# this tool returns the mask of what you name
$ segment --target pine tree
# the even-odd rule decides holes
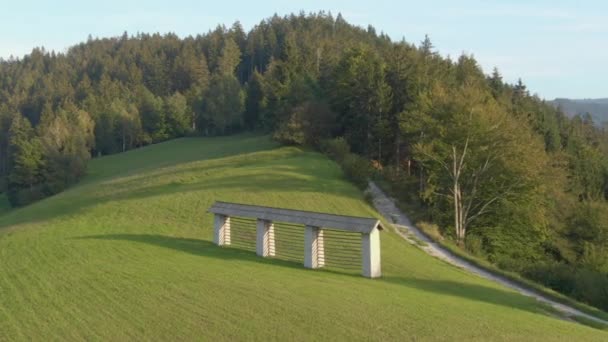
[[[65,103],[46,120],[40,130],[45,165],[43,174],[46,192],[50,194],[58,193],[81,178],[86,172],[87,163],[90,158],[90,153],[94,146],[94,123],[87,112],[81,110],[71,103]]]
[[[419,49],[424,57],[428,57],[434,55],[434,46],[431,41],[428,35],[425,34],[425,38],[424,39],[421,43]]]
[[[491,75],[489,78],[489,83],[491,90],[492,88],[492,93],[495,99],[499,99],[498,98],[503,91],[503,86],[504,86],[502,78],[502,76],[496,67],[494,67]]]
[[[190,132],[190,126],[192,119],[191,111],[188,107],[186,98],[177,91],[175,94],[165,99],[164,110],[166,114],[168,130],[171,137],[181,137]]]
[[[10,160],[9,155],[9,132],[11,125],[12,117],[6,109],[0,107],[0,193],[4,193],[7,189],[7,179],[9,171],[9,164]]]
[[[142,132],[141,122],[138,109],[134,104],[126,104],[122,101],[116,100],[112,102],[110,108],[111,116],[116,119],[114,130],[117,134],[118,138],[118,143],[121,147],[121,151],[125,151],[132,148],[140,143]]]
[[[382,136],[386,128],[387,113],[390,103],[390,89],[385,80],[385,65],[376,53],[364,48],[357,48],[349,51],[339,63],[334,73],[332,101],[333,107],[340,116],[341,125],[349,143],[354,151],[381,159],[382,155]]]
[[[44,166],[42,146],[40,140],[36,135],[29,121],[21,115],[15,115],[12,121],[9,133],[9,150],[10,172],[8,178],[8,194],[9,200],[14,206],[27,204],[44,196],[38,186],[42,180],[42,171]]]
[[[239,130],[243,124],[244,101],[245,95],[238,81],[235,76],[218,74],[213,76],[210,87],[206,94],[204,105],[203,117],[208,128],[205,133],[210,134],[225,134],[229,132]]]
[[[263,91],[263,77],[256,69],[247,84],[247,88],[245,104],[244,122],[246,127],[250,129],[258,128],[261,125],[260,120],[262,116],[262,113],[265,109],[265,97]]]
[[[164,111],[162,99],[156,96],[151,92],[145,88],[141,88],[140,91],[140,98],[139,111],[142,121],[142,127],[145,135],[144,138],[144,142],[150,143],[164,141],[169,137],[167,129],[166,113]]]
[[[217,74],[222,75],[234,76],[237,68],[241,60],[241,52],[238,46],[231,37],[224,40],[224,44],[221,50],[221,55],[218,61]]]

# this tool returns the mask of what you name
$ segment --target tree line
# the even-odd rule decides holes
[[[220,26],[207,33],[182,39],[172,34],[145,34],[88,40],[60,54],[37,48],[25,57],[0,61],[0,188],[14,206],[24,205],[61,191],[85,175],[88,158],[116,153],[178,137],[221,135],[244,131],[266,132],[282,143],[308,146],[326,151],[342,165],[346,175],[362,186],[371,174],[386,180],[405,202],[417,205],[424,219],[436,223],[443,234],[475,254],[594,305],[608,309],[608,131],[594,124],[590,115],[570,118],[528,91],[524,83],[506,84],[497,69],[487,76],[472,56],[463,55],[455,59],[439,55],[428,38],[419,44],[396,41],[370,27],[351,26],[341,17],[322,12],[269,17],[246,33],[238,22],[229,27]]]

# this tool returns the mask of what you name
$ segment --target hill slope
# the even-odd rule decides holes
[[[600,99],[570,99],[558,98],[549,102],[556,107],[561,107],[563,111],[571,117],[578,114],[590,113],[597,124],[600,124],[604,122],[608,122],[608,98]]]
[[[213,246],[210,215],[204,212],[215,199],[363,216],[378,215],[364,200],[360,191],[342,179],[340,168],[320,154],[276,145],[265,137],[240,136],[223,138],[178,140],[92,161],[88,178],[77,187],[28,207],[0,215],[0,340],[61,339],[216,339],[384,339],[425,338],[452,340],[489,339],[606,340],[607,333],[549,316],[544,307],[533,300],[433,259],[390,232],[382,233],[383,279],[370,280],[339,269],[314,271],[303,269],[299,263],[258,258],[252,252]]]

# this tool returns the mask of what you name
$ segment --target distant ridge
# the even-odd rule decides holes
[[[608,98],[590,99],[575,99],[557,98],[549,103],[556,107],[560,107],[570,117],[580,114],[590,113],[594,121],[598,125],[608,121]]]

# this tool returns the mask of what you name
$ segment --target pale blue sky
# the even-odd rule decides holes
[[[561,1],[557,0],[505,1],[476,1],[470,0],[448,1],[386,1],[382,0],[364,1],[266,1],[262,0],[242,1],[149,0],[145,1],[111,0],[97,2],[66,0],[43,1],[3,0],[0,15],[0,57],[19,56],[30,52],[33,46],[43,46],[49,50],[64,51],[66,47],[85,40],[89,34],[100,37],[121,35],[124,30],[130,33],[145,32],[174,32],[181,36],[205,32],[221,23],[228,25],[239,19],[246,30],[275,12],[281,15],[293,12],[327,10],[336,15],[339,11],[351,23],[364,26],[371,24],[396,40],[403,38],[410,42],[420,42],[427,33],[440,53],[456,57],[463,52],[472,53],[488,74],[496,65],[507,80],[514,83],[520,76],[532,91],[548,99],[559,97],[583,98],[608,97],[608,1]]]

